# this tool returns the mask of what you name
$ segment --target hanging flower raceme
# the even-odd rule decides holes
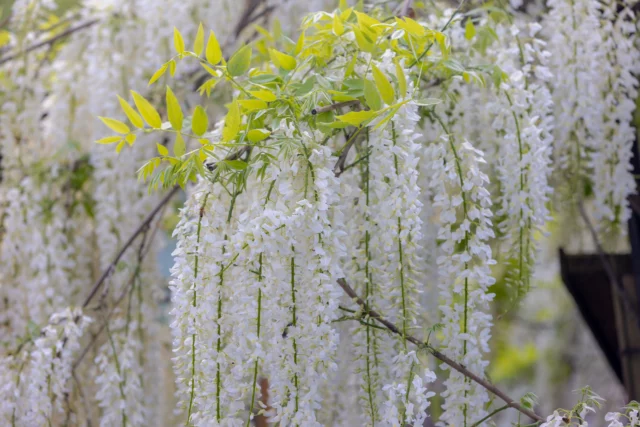
[[[549,213],[546,205],[551,191],[549,180],[551,173],[552,112],[553,102],[547,85],[551,75],[546,66],[548,53],[544,49],[544,43],[536,37],[541,27],[537,24],[530,24],[522,32],[516,27],[502,28],[503,38],[511,41],[508,49],[498,49],[495,54],[504,74],[501,80],[498,94],[488,106],[494,116],[492,127],[496,132],[497,177],[499,182],[500,200],[497,215],[500,220],[498,226],[507,243],[507,280],[521,296],[528,291],[537,253],[537,246],[534,235],[540,230],[548,219]]]
[[[33,340],[24,342],[13,356],[3,356],[0,364],[3,383],[3,391],[4,398],[0,418],[4,424],[31,425],[43,425],[61,423],[70,412],[68,397],[71,389],[73,363],[80,347],[80,340],[84,330],[91,321],[78,308],[69,308],[61,312],[53,314],[48,323]]]
[[[630,214],[627,198],[635,189],[630,163],[632,143],[635,135],[631,125],[637,84],[633,73],[637,72],[640,58],[633,41],[635,30],[630,6],[625,3],[619,11],[617,3],[607,2],[603,4],[589,0],[573,2],[551,0],[549,4],[551,8],[546,24],[551,29],[549,49],[551,53],[550,62],[555,75],[553,91],[556,108],[556,121],[564,125],[556,127],[554,154],[558,160],[561,172],[559,179],[569,181],[571,191],[580,199],[584,198],[584,184],[590,182],[595,198],[594,213],[602,231],[621,231]]]
[[[490,266],[495,263],[487,241],[493,237],[491,202],[486,186],[488,182],[487,176],[479,169],[484,160],[483,154],[468,142],[457,143],[454,135],[445,135],[443,141],[427,147],[425,158],[435,205],[440,211],[439,216],[440,227],[438,237],[443,242],[441,246],[442,254],[438,260],[440,279],[443,343],[447,353],[475,372],[483,372],[488,363],[482,355],[489,351],[488,340],[490,336],[491,316],[488,311],[489,303],[493,297],[486,289],[496,281],[491,275]],[[445,398],[443,420],[453,425],[463,425],[486,416],[485,406],[489,398],[485,390],[470,381],[458,372],[452,371],[446,382],[447,389],[443,394]]]

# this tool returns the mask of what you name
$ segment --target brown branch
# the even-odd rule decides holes
[[[94,25],[100,21],[99,19],[94,19],[68,29],[57,35],[45,40],[32,45],[21,51],[13,54],[10,54],[0,59],[0,65],[1,65],[12,60],[32,51],[44,46],[52,44],[59,40],[64,38],[76,32],[90,27]]]
[[[146,231],[149,225],[155,217],[177,192],[181,188],[178,186],[174,186],[169,192],[147,216],[123,246],[110,265],[109,265],[95,284],[81,307],[85,309],[95,296],[106,280],[113,272],[116,266],[127,250],[133,243],[139,235]]]
[[[412,7],[413,1],[411,0],[405,0],[403,4],[402,8],[399,14],[400,17],[405,16],[407,16],[411,18],[415,18],[415,12]]]
[[[315,108],[311,110],[311,115],[315,115],[334,110],[344,107],[359,105],[361,101],[357,100],[352,100],[331,104],[326,106]]]
[[[433,347],[410,335],[405,335],[392,323],[387,320],[374,310],[370,308],[366,304],[347,283],[345,279],[341,278],[337,282],[347,295],[356,301],[362,308],[364,313],[384,326],[393,333],[404,338],[415,345],[426,350],[436,358],[481,386],[504,401],[508,407],[515,409],[534,420],[542,422],[544,419],[532,411],[524,407],[490,382],[470,371],[466,367],[450,358]]]

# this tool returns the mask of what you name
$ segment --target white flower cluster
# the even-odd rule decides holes
[[[595,216],[602,231],[617,230],[624,231],[624,224],[630,215],[627,197],[636,190],[630,160],[635,133],[631,124],[637,91],[637,82],[635,77],[640,65],[640,54],[634,46],[635,24],[631,7],[633,2],[620,4],[613,2],[549,0],[548,4],[551,9],[545,23],[549,33],[550,64],[555,77],[553,82],[556,122],[563,125],[556,127],[554,152],[560,171],[560,179],[570,181],[569,190],[574,193],[573,199],[583,197],[585,181],[592,184],[595,198]]]
[[[442,342],[446,353],[474,372],[483,372],[488,364],[483,355],[489,351],[488,345],[492,317],[489,311],[489,304],[494,296],[486,291],[495,281],[491,274],[490,266],[495,264],[488,242],[494,235],[492,224],[491,198],[486,188],[489,179],[479,168],[485,161],[482,152],[473,147],[469,142],[457,143],[452,135],[445,135],[442,142],[436,142],[426,148],[424,158],[434,205],[439,210],[438,217],[439,224],[438,237],[442,242],[440,249],[442,253],[438,260],[442,318]],[[452,425],[463,425],[486,415],[485,406],[489,399],[488,392],[458,372],[452,370],[445,383],[447,388],[443,395],[445,399],[441,420]]]
[[[530,288],[531,270],[537,258],[537,246],[534,236],[549,218],[547,204],[551,190],[550,186],[553,121],[552,113],[553,103],[547,84],[552,76],[546,65],[549,54],[545,49],[545,43],[536,36],[542,26],[530,23],[523,32],[514,25],[510,28],[499,27],[501,40],[509,40],[508,49],[498,49],[495,53],[496,61],[506,75],[506,81],[501,83],[498,96],[489,102],[488,109],[493,118],[492,127],[496,132],[497,176],[500,188],[499,208],[496,214],[501,220],[497,227],[505,237],[507,248],[503,251],[508,259],[507,280],[519,291],[526,291]]]
[[[68,398],[71,391],[71,382],[74,358],[80,346],[80,339],[84,330],[91,320],[83,315],[82,310],[75,308],[68,308],[52,315],[47,325],[39,332],[39,336],[23,343],[14,355],[4,356],[0,360],[0,369],[3,401],[0,410],[0,419],[3,425],[22,425],[37,426],[58,424],[67,417],[71,411]]]

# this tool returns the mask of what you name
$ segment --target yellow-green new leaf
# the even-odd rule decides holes
[[[304,46],[305,42],[305,34],[303,30],[300,35],[298,39],[294,50],[294,54],[297,55],[301,52]]]
[[[204,47],[204,30],[203,25],[204,24],[200,23],[197,31],[195,40],[194,42],[193,51],[198,57],[202,54]]]
[[[255,143],[262,141],[269,137],[271,133],[268,131],[264,129],[252,129],[254,130],[250,130],[247,134],[247,138],[250,142]]]
[[[125,140],[123,139],[116,147],[116,153],[119,154],[123,148],[125,144]]]
[[[156,129],[161,128],[162,122],[159,114],[153,106],[141,95],[135,91],[131,91],[134,101],[135,105],[145,121],[152,127]]]
[[[378,90],[384,102],[391,106],[394,100],[394,90],[386,76],[381,72],[375,64],[371,64],[372,68],[373,76]]]
[[[229,142],[235,139],[239,132],[241,120],[240,115],[239,107],[238,103],[234,101],[230,106],[229,111],[226,117],[222,135],[223,142]]]
[[[178,100],[173,92],[169,86],[167,86],[166,91],[166,101],[168,118],[171,125],[173,129],[179,131],[182,129],[183,117],[184,117]]]
[[[340,17],[338,13],[336,11],[333,16],[333,27],[332,25],[333,33],[337,36],[341,36],[344,32],[344,26]]]
[[[229,60],[227,65],[227,69],[230,75],[234,77],[242,75],[249,69],[251,61],[252,55],[252,50],[250,46],[246,45],[237,51]]]
[[[276,95],[272,92],[265,90],[260,90],[256,91],[249,91],[250,94],[256,98],[263,101],[267,102],[271,102],[276,100],[277,99]]]
[[[165,146],[158,143],[156,144],[158,153],[162,156],[168,156],[169,154],[168,150]]]
[[[124,123],[118,120],[105,117],[99,117],[100,120],[108,127],[112,130],[118,133],[123,134],[128,134],[130,131],[129,127]]]
[[[335,117],[342,122],[347,123],[354,126],[360,126],[364,122],[369,120],[373,118],[377,115],[377,111],[355,111],[340,115]]]
[[[98,141],[94,141],[99,144],[112,144],[121,141],[123,137],[121,136],[109,136],[111,137],[107,137],[97,140]]]
[[[178,54],[183,54],[185,50],[185,47],[183,38],[181,34],[178,29],[174,26],[174,32],[173,36],[174,46]]]
[[[180,157],[185,154],[186,150],[186,146],[183,138],[181,133],[177,133],[176,136],[176,140],[174,146],[174,154],[176,157]]]
[[[375,84],[366,78],[363,83],[364,93],[365,100],[370,108],[375,111],[382,109],[382,101]]]
[[[426,31],[424,27],[414,20],[408,17],[404,17],[401,19],[397,17],[395,19],[396,23],[399,28],[404,30],[408,33],[416,37],[422,37]]]
[[[131,133],[127,135],[126,135],[125,139],[127,143],[131,146],[135,143],[136,139],[136,135],[132,133]]]
[[[278,51],[274,49],[269,49],[269,53],[272,61],[275,65],[285,70],[290,71],[296,68],[297,63],[295,58],[291,56]]]
[[[217,65],[222,59],[222,52],[219,45],[218,41],[213,31],[210,32],[206,48],[206,60],[212,65]]]
[[[266,102],[258,99],[251,99],[247,100],[241,100],[237,101],[243,109],[249,112],[254,111],[266,109],[268,107]]]
[[[201,66],[210,74],[215,77],[219,77],[218,72],[206,64],[201,62]]]
[[[400,63],[396,61],[395,63],[396,71],[396,75],[398,82],[399,93],[399,97],[402,98],[406,96],[407,86],[406,77],[403,68]]]
[[[165,63],[155,72],[149,81],[148,86],[149,84],[149,86],[155,82],[161,77],[164,75],[169,65],[168,63]]]
[[[467,19],[467,21],[465,25],[465,37],[467,40],[471,40],[476,34],[476,29],[471,19]]]
[[[138,128],[141,128],[145,125],[141,117],[131,106],[129,103],[119,96],[117,96],[120,104],[125,114],[133,125]]]
[[[192,119],[192,129],[195,134],[199,136],[203,135],[207,131],[208,125],[208,118],[205,111],[202,106],[197,106],[194,111]]]

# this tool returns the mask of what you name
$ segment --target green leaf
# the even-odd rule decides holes
[[[140,115],[135,111],[131,105],[127,103],[124,99],[119,96],[117,96],[120,104],[125,114],[133,125],[138,128],[141,128],[145,125]]]
[[[143,96],[136,92],[132,90],[131,93],[133,97],[135,105],[140,113],[144,119],[151,127],[156,129],[161,128],[162,122],[160,116],[156,110]]]
[[[173,92],[169,86],[167,86],[166,91],[166,101],[168,118],[171,125],[174,130],[180,131],[182,128],[183,119],[184,117],[179,102]]]
[[[396,76],[398,81],[399,95],[402,98],[406,96],[407,86],[406,77],[403,68],[400,64],[400,63],[396,61],[395,65],[396,69]]]
[[[115,119],[113,119],[105,117],[99,117],[100,120],[108,127],[112,130],[118,133],[123,134],[128,134],[130,131],[129,127],[124,123]]]
[[[195,134],[199,136],[203,135],[207,131],[208,125],[208,118],[204,109],[200,106],[196,106],[193,114],[192,121],[192,129]]]
[[[426,99],[422,99],[415,101],[415,104],[419,106],[428,106],[440,104],[443,100],[436,98],[424,98]]]
[[[162,156],[168,156],[169,154],[168,150],[165,146],[158,143],[156,144],[158,153]]]
[[[340,115],[335,117],[342,122],[347,123],[354,126],[359,126],[364,122],[370,120],[375,117],[378,113],[375,111],[355,111]]]
[[[238,170],[243,170],[247,168],[247,163],[241,160],[225,160],[224,162],[230,167],[233,169]]]
[[[181,133],[177,133],[176,135],[176,139],[173,150],[176,157],[180,157],[185,154],[186,150],[186,146],[183,138]]]
[[[476,29],[471,19],[467,19],[467,21],[465,25],[465,37],[467,40],[471,40],[476,34]]]
[[[384,74],[380,71],[376,65],[372,63],[371,65],[374,79],[378,90],[381,95],[384,102],[391,106],[394,100],[394,91],[389,81]]]
[[[204,48],[204,32],[203,25],[204,24],[200,23],[197,31],[195,40],[194,42],[193,51],[198,57],[201,55]]]
[[[373,110],[380,110],[382,107],[382,101],[379,94],[377,89],[374,83],[369,80],[364,80],[364,96],[368,106]]]
[[[263,84],[269,83],[276,80],[280,79],[280,77],[276,75],[272,74],[261,74],[254,76],[250,77],[250,80],[252,83]]]
[[[278,51],[274,49],[269,49],[270,58],[275,65],[285,70],[290,71],[296,68],[297,62],[295,58],[291,56]]]
[[[246,45],[238,50],[229,60],[227,65],[227,69],[230,75],[234,77],[242,75],[249,69],[251,61],[252,53],[251,46]]]
[[[222,138],[223,142],[229,142],[235,139],[239,132],[240,128],[240,114],[239,107],[238,103],[234,101],[230,104],[229,111],[225,119],[225,122],[222,134]]]
[[[155,72],[149,81],[148,86],[149,84],[149,86],[155,82],[161,77],[164,75],[169,65],[168,63],[165,63]]]
[[[206,48],[206,60],[212,65],[217,65],[222,59],[222,53],[219,44],[215,35],[213,31],[210,32]]]
[[[112,144],[121,141],[123,137],[121,136],[109,136],[111,137],[107,137],[97,140],[98,141],[94,141],[99,144]]]
[[[185,47],[183,38],[181,34],[178,29],[174,26],[174,32],[173,36],[174,46],[178,54],[183,54],[185,50]]]
[[[254,130],[250,130],[247,134],[247,137],[250,142],[255,143],[262,141],[269,137],[271,133],[268,131],[264,129],[252,129]]]

